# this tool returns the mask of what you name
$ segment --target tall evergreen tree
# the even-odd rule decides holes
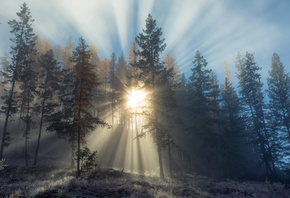
[[[116,73],[116,75],[120,82],[125,86],[127,86],[128,82],[126,81],[128,80],[127,77],[127,63],[124,56],[124,53],[122,52],[118,60],[117,68]]]
[[[39,62],[40,66],[42,70],[39,77],[42,79],[42,82],[38,88],[37,93],[38,91],[38,98],[41,102],[36,106],[36,110],[40,112],[40,114],[41,112],[39,129],[37,143],[34,160],[34,165],[38,164],[37,163],[37,158],[39,149],[40,141],[42,130],[43,123],[47,122],[47,117],[53,113],[56,106],[57,107],[59,102],[55,100],[57,99],[56,93],[57,93],[59,89],[59,85],[61,78],[61,71],[59,66],[54,57],[53,52],[54,51],[50,50],[45,53],[45,54],[41,55]]]
[[[269,78],[267,79],[268,83],[268,88],[267,92],[270,100],[269,101],[269,107],[274,116],[274,125],[280,128],[279,129],[279,130],[284,131],[287,135],[290,142],[290,80],[289,73],[286,73],[285,68],[283,64],[280,60],[280,58],[278,54],[274,53],[272,57],[272,62],[271,69],[269,72]]]
[[[20,69],[19,74],[20,90],[19,99],[21,103],[22,109],[24,115],[23,120],[25,124],[25,129],[24,133],[25,141],[25,145],[24,149],[26,165],[28,166],[28,148],[29,136],[31,132],[32,128],[32,124],[33,102],[36,95],[37,79],[36,65],[32,58],[23,65],[24,66]]]
[[[3,129],[1,145],[0,152],[0,158],[4,157],[3,156],[4,147],[7,143],[7,129],[9,117],[16,111],[15,104],[15,84],[19,79],[20,72],[21,72],[23,67],[31,64],[30,61],[31,56],[30,55],[34,53],[34,48],[36,37],[33,32],[32,23],[34,21],[30,13],[30,9],[27,6],[25,2],[21,7],[20,12],[16,13],[20,20],[13,20],[8,22],[8,23],[12,29],[10,32],[16,37],[10,40],[15,44],[11,47],[12,49],[11,53],[12,57],[11,65],[7,69],[6,76],[11,85],[8,95],[5,98],[5,105],[1,107],[6,116]]]
[[[246,152],[245,147],[245,142],[243,136],[243,128],[244,122],[242,118],[241,112],[242,110],[241,106],[240,101],[237,94],[231,81],[231,77],[229,69],[227,64],[225,61],[225,78],[221,93],[222,99],[221,105],[222,115],[224,122],[222,129],[223,133],[223,144],[222,149],[224,173],[226,177],[233,176],[237,176],[236,173],[240,173],[244,163],[245,158],[242,154]]]
[[[116,83],[115,87],[117,95],[116,96],[117,100],[118,98],[119,108],[119,114],[121,118],[121,123],[126,124],[124,123],[128,122],[128,119],[126,119],[127,114],[126,113],[124,110],[124,101],[122,95],[123,97],[126,93],[124,92],[129,89],[127,89],[128,85],[128,76],[127,67],[127,63],[124,56],[124,53],[122,52],[118,59],[117,67],[116,72]],[[137,125],[136,126],[137,128]]]
[[[85,142],[86,133],[90,132],[94,128],[96,124],[102,124],[99,119],[93,117],[89,110],[92,106],[92,89],[99,85],[97,78],[96,73],[94,73],[94,66],[90,62],[91,53],[88,49],[88,47],[85,43],[84,38],[79,38],[79,44],[76,48],[73,55],[72,60],[75,64],[76,80],[76,107],[75,105],[76,112],[77,134],[77,176],[80,176],[80,156],[81,142]]]
[[[105,117],[104,120],[107,116],[107,109],[109,109],[110,104],[111,103],[107,101],[108,99],[108,91],[109,73],[108,75],[109,69],[109,61],[111,61],[107,58],[106,58],[101,61],[101,64],[99,72],[99,80],[101,84],[100,89],[100,106],[98,111],[99,113],[97,114],[102,116],[100,117]]]
[[[174,74],[173,76],[174,78],[170,80],[174,82],[172,83],[176,85],[180,82],[181,75],[181,72],[178,65],[177,65],[176,61],[170,53],[166,53],[164,56],[164,65],[166,69],[172,69],[173,74]]]
[[[266,125],[266,122],[264,110],[265,105],[263,99],[263,94],[262,90],[263,84],[261,81],[261,76],[258,72],[261,68],[257,66],[257,65],[254,59],[254,55],[250,53],[246,52],[245,57],[241,57],[240,53],[238,53],[236,64],[238,70],[238,74],[240,93],[242,97],[243,103],[247,109],[248,113],[248,119],[251,124],[248,128],[251,128],[250,133],[252,141],[259,145],[262,156],[262,160],[264,163],[266,171],[268,177],[272,178],[276,176],[275,163],[273,157],[273,150],[271,146],[271,137]]]
[[[112,53],[111,58],[109,64],[109,82],[111,90],[110,92],[111,104],[111,110],[112,126],[114,126],[114,112],[116,96],[116,71],[117,67],[116,62],[117,61],[116,54],[114,53]]]
[[[177,73],[174,72],[173,68],[164,68],[164,71],[160,74],[159,83],[158,100],[161,100],[158,103],[158,113],[160,121],[159,124],[159,128],[163,130],[163,133],[159,133],[161,137],[157,138],[166,149],[167,147],[168,155],[168,161],[170,178],[173,178],[172,157],[172,148],[176,143],[173,137],[173,130],[179,122],[177,122],[177,117],[175,108],[177,107],[177,103],[175,97],[175,89],[178,83],[175,81]]]
[[[199,160],[202,164],[197,164],[197,167],[199,167],[200,171],[205,171],[202,167],[206,167],[206,174],[211,175],[211,170],[216,167],[211,166],[217,159],[217,149],[220,142],[220,134],[219,134],[216,126],[217,124],[216,117],[213,113],[217,108],[214,103],[216,103],[215,96],[216,93],[214,89],[215,85],[211,76],[212,71],[209,69],[207,69],[207,63],[201,54],[197,51],[193,62],[192,75],[189,77],[190,81],[188,85],[189,91],[189,96],[190,104],[189,108],[191,116],[191,127],[188,129],[197,141],[195,147],[195,151]]]
[[[72,57],[75,44],[74,44],[71,36],[70,36],[67,41],[66,45],[62,48],[61,55],[61,62],[63,66],[64,69],[71,69],[73,66],[73,64],[70,60],[71,56]]]
[[[93,43],[89,46],[89,50],[90,50],[92,54],[90,63],[93,65],[94,65],[94,71],[96,74],[98,79],[101,79],[99,75],[100,72],[101,62],[95,43]],[[93,102],[94,108],[92,110],[94,117],[98,117],[99,115],[100,97],[101,91],[96,88],[94,88],[93,91]]]
[[[135,77],[137,81],[141,81],[143,83],[141,89],[145,89],[149,91],[149,98],[152,98],[151,103],[153,113],[150,125],[152,132],[156,134],[155,137],[158,137],[162,134],[160,129],[158,127],[159,124],[157,112],[155,107],[159,104],[156,104],[158,94],[157,96],[158,88],[158,76],[162,70],[163,66],[161,63],[160,58],[161,53],[163,52],[166,46],[164,43],[165,39],[161,39],[162,33],[161,28],[157,28],[156,23],[151,14],[149,14],[146,20],[145,28],[136,38],[136,42],[139,47],[135,53],[138,58],[138,62],[131,65],[138,69],[139,73]],[[162,159],[161,150],[162,152],[162,146],[159,140],[156,140],[159,163],[160,173],[160,177],[164,178],[163,166]]]
[[[129,85],[135,85],[136,83],[136,81],[134,77],[135,76],[137,75],[137,69],[136,67],[132,67],[132,65],[135,65],[138,60],[138,56],[134,53],[137,51],[137,44],[135,39],[131,44],[130,49],[128,53],[129,58],[128,61],[128,74],[129,80],[128,78],[129,82],[128,81]]]
[[[275,141],[272,145],[276,151],[274,154],[275,161],[280,167],[284,167],[288,163],[285,159],[289,157],[290,130],[290,80],[289,73],[286,73],[285,68],[278,54],[274,53],[272,57],[272,62],[271,69],[269,72],[269,76],[267,80],[268,82],[268,88],[266,91],[268,95],[269,99],[268,107],[270,111],[268,113],[268,122],[270,126],[270,132],[275,135]]]
[[[69,142],[70,142],[71,146],[71,168],[74,168],[75,164],[75,149],[77,136],[76,109],[75,110],[76,104],[76,75],[74,70],[70,69],[65,69],[61,72],[63,76],[61,80],[60,87],[60,94],[58,95],[60,102],[60,107],[61,107],[58,111],[54,112],[50,115],[46,116],[49,123],[47,130],[52,132],[54,131]]]

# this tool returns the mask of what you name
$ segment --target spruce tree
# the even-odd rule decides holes
[[[54,57],[53,51],[49,49],[45,54],[41,55],[39,62],[40,66],[42,69],[39,77],[43,80],[42,81],[37,91],[38,95],[38,98],[40,101],[35,108],[36,111],[40,112],[41,116],[40,117],[40,122],[38,136],[37,143],[34,160],[33,165],[37,165],[37,158],[39,149],[43,123],[47,123],[47,117],[52,114],[57,106],[59,101],[56,101],[57,97],[56,93],[58,93],[62,73],[59,66]]]
[[[132,65],[135,65],[138,60],[138,56],[134,53],[137,51],[137,44],[135,39],[131,44],[130,47],[130,49],[128,53],[129,58],[128,63],[128,78],[129,76],[128,81],[129,81],[128,83],[131,87],[131,85],[136,86],[136,81],[134,77],[137,75],[137,69],[136,67],[132,67]]]
[[[93,43],[89,46],[89,50],[90,50],[92,54],[90,63],[93,65],[94,65],[94,70],[99,80],[100,78],[99,73],[101,65],[101,61],[99,57],[97,48],[96,47],[95,43]],[[100,90],[99,90],[96,88],[94,88],[93,91],[93,102],[94,108],[92,110],[94,117],[98,117],[100,112],[99,105],[100,107]]]
[[[12,30],[10,31],[14,36],[14,38],[10,39],[13,43],[12,49],[11,53],[12,57],[11,63],[7,69],[6,76],[8,80],[11,85],[8,95],[4,98],[5,102],[2,108],[5,114],[5,119],[2,136],[0,152],[0,158],[4,158],[3,157],[4,146],[8,143],[6,135],[7,135],[7,130],[9,117],[17,110],[15,98],[15,87],[16,81],[18,81],[20,76],[19,76],[23,69],[23,67],[31,64],[30,60],[31,54],[35,53],[34,48],[36,37],[33,32],[32,23],[34,21],[30,13],[30,9],[27,6],[25,2],[21,7],[20,12],[16,13],[20,20],[13,20],[8,22]],[[29,121],[29,117],[25,120]]]
[[[242,109],[240,101],[232,83],[229,69],[227,64],[225,61],[225,78],[224,82],[222,86],[221,94],[222,98],[221,105],[222,114],[222,118],[224,121],[222,128],[223,133],[222,150],[223,161],[224,173],[226,177],[232,176],[237,176],[236,172],[241,173],[245,159],[243,154],[246,153],[244,137],[243,136],[243,129],[244,121],[242,118]]]
[[[236,62],[236,66],[238,70],[238,75],[240,92],[244,106],[247,108],[249,124],[250,134],[251,141],[259,145],[262,157],[265,167],[267,176],[270,178],[276,177],[276,171],[275,164],[273,156],[273,150],[271,146],[271,137],[266,125],[266,120],[264,111],[265,105],[263,99],[263,94],[262,90],[263,84],[261,81],[261,76],[258,72],[261,68],[257,66],[257,65],[254,59],[254,55],[247,52],[244,58],[239,53]]]
[[[163,52],[166,46],[164,43],[165,39],[161,38],[162,34],[161,28],[157,28],[156,23],[151,14],[149,14],[146,20],[145,28],[136,38],[136,42],[139,48],[134,52],[137,56],[139,60],[134,64],[133,62],[132,66],[138,69],[138,74],[134,75],[136,80],[142,82],[142,87],[139,88],[143,90],[145,89],[148,90],[150,94],[149,94],[148,98],[151,98],[150,104],[152,108],[153,112],[150,118],[151,118],[147,127],[151,129],[148,130],[153,132],[157,138],[162,137],[162,130],[158,128],[159,123],[158,118],[158,113],[156,110],[157,104],[156,103],[158,96],[157,94],[158,90],[158,76],[164,67],[161,63],[160,58],[161,53]],[[162,159],[161,150],[162,152],[162,146],[159,139],[156,140],[157,145],[157,149],[159,162],[160,173],[160,177],[164,178],[163,166]]]
[[[274,117],[274,125],[280,129],[278,130],[285,132],[285,135],[288,136],[289,142],[290,140],[290,80],[289,73],[286,73],[285,68],[283,64],[280,60],[280,58],[278,54],[274,53],[272,57],[272,62],[271,69],[269,72],[269,76],[267,80],[268,84],[268,88],[267,92],[270,100],[269,101],[269,107]]]
[[[212,166],[213,162],[217,160],[217,152],[216,152],[219,147],[220,139],[220,135],[218,132],[217,121],[215,113],[217,108],[215,84],[211,76],[212,72],[211,70],[207,68],[207,62],[197,50],[193,63],[192,74],[189,78],[190,82],[188,83],[189,95],[189,109],[190,113],[191,125],[188,129],[189,131],[195,139],[196,143],[195,147],[192,147],[196,153],[196,156],[200,163],[197,166],[200,171],[206,171],[207,176],[212,174],[211,170],[216,167]],[[206,170],[203,170],[203,167],[206,167]]]
[[[128,85],[128,78],[127,67],[127,63],[124,56],[124,53],[122,52],[118,59],[118,61],[116,71],[116,82],[115,86],[116,92],[116,98],[119,104],[119,114],[123,123],[125,124],[127,121],[129,124],[127,117],[128,114],[124,111],[125,107],[124,103],[123,97],[126,93],[126,92]],[[136,114],[135,117],[136,119]],[[137,128],[137,125],[136,126]]]
[[[60,101],[60,107],[58,111],[54,112],[50,115],[47,116],[47,120],[49,124],[47,128],[48,131],[55,132],[62,137],[68,141],[71,145],[71,168],[74,168],[75,164],[75,151],[77,131],[76,132],[77,127],[76,118],[76,108],[75,110],[76,102],[76,79],[74,70],[70,69],[63,69],[61,73],[62,73],[63,77],[61,79],[59,94],[58,96]]]
[[[33,122],[32,118],[33,108],[33,102],[36,95],[37,79],[36,65],[34,64],[32,59],[31,59],[25,63],[21,69],[19,74],[20,90],[21,90],[19,94],[19,100],[22,104],[22,111],[24,115],[23,120],[25,124],[24,136],[25,138],[25,144],[24,151],[26,164],[28,167],[28,155],[29,157],[28,148],[29,136],[32,130],[32,126]]]
[[[94,72],[94,66],[90,62],[91,53],[88,48],[83,38],[79,38],[79,44],[76,48],[73,55],[72,60],[75,64],[74,69],[75,67],[76,87],[76,107],[75,105],[76,112],[77,134],[77,177],[81,176],[80,175],[80,155],[81,143],[85,141],[86,134],[92,130],[98,124],[104,124],[98,119],[93,117],[89,110],[92,108],[92,89],[99,85],[96,74]]]
[[[112,126],[114,126],[114,112],[116,96],[116,78],[116,67],[117,69],[116,60],[116,54],[114,53],[112,53],[111,58],[109,64],[109,82],[111,90],[110,92],[111,104],[111,112]]]

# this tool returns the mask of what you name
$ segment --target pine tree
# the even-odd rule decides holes
[[[134,52],[138,58],[138,62],[131,65],[138,69],[139,73],[135,76],[135,80],[143,82],[141,89],[145,89],[150,90],[150,94],[149,98],[152,98],[151,102],[151,106],[153,111],[151,122],[146,126],[152,129],[148,130],[155,133],[155,137],[159,138],[161,136],[162,138],[162,130],[158,128],[159,123],[156,108],[157,104],[156,103],[158,95],[157,96],[158,88],[158,77],[163,67],[160,60],[160,55],[164,50],[166,46],[164,43],[164,39],[161,38],[162,34],[161,28],[156,28],[156,20],[154,20],[150,14],[149,14],[146,20],[146,27],[136,38],[136,42],[140,48]],[[159,140],[156,140],[159,163],[160,173],[160,177],[164,178],[163,166],[161,153],[162,147]]]
[[[131,44],[130,47],[130,49],[128,53],[129,58],[128,61],[128,78],[129,76],[128,83],[129,85],[136,86],[136,82],[135,77],[137,74],[137,69],[136,67],[132,67],[132,65],[135,65],[138,60],[138,57],[135,52],[137,51],[137,44],[135,39]]]
[[[163,137],[157,139],[163,141],[160,143],[164,146],[162,147],[167,147],[168,155],[168,162],[169,168],[170,178],[173,178],[172,157],[172,146],[177,144],[176,143],[173,138],[172,133],[173,133],[173,129],[179,124],[177,120],[176,110],[177,104],[175,97],[175,89],[178,85],[175,79],[177,79],[176,75],[178,75],[174,72],[173,68],[164,68],[164,70],[161,74],[160,78],[159,79],[159,85],[158,100],[161,100],[158,103],[159,118],[161,119],[159,123],[160,127],[163,131]]]
[[[67,41],[66,45],[62,48],[61,58],[61,62],[63,66],[64,69],[71,69],[73,66],[72,61],[71,63],[70,59],[72,56],[73,55],[72,50],[73,50],[75,45],[74,44],[71,36],[70,36]]]
[[[39,54],[45,54],[48,50],[52,49],[51,45],[48,40],[43,40],[39,34],[37,36],[36,42],[36,46],[35,46],[37,51],[38,51]]]
[[[266,171],[268,177],[272,178],[276,177],[276,172],[275,163],[273,157],[273,151],[271,145],[271,137],[267,128],[264,110],[263,92],[262,91],[263,84],[261,81],[261,75],[257,72],[261,69],[256,64],[253,54],[246,52],[246,56],[242,58],[240,54],[238,54],[236,65],[238,71],[238,75],[240,92],[244,105],[247,109],[248,113],[248,119],[250,124],[251,130],[251,139],[259,145]]]
[[[174,78],[171,80],[174,82],[172,83],[177,85],[180,81],[181,76],[181,72],[178,65],[177,65],[176,61],[170,53],[166,53],[164,56],[164,64],[166,69],[172,69],[173,75],[174,73]]]
[[[20,88],[21,92],[20,91],[19,99],[22,104],[22,110],[24,115],[23,120],[25,124],[25,129],[24,133],[25,141],[25,146],[24,148],[26,165],[28,166],[28,148],[29,136],[31,132],[32,128],[32,113],[33,101],[36,95],[37,79],[36,65],[35,64],[32,59],[29,59],[29,61],[26,61],[26,64],[24,64],[19,73]]]
[[[50,50],[45,53],[46,54],[41,55],[39,63],[42,70],[40,74],[40,78],[43,80],[39,87],[38,88],[38,99],[42,102],[36,106],[36,110],[41,113],[37,144],[35,154],[33,166],[37,164],[37,158],[39,149],[40,141],[42,130],[43,123],[47,122],[47,117],[53,113],[55,108],[55,107],[59,106],[57,101],[55,101],[57,96],[56,95],[56,94],[59,90],[59,85],[61,78],[61,74],[62,74],[59,66],[54,57],[53,52],[54,51]]]
[[[272,143],[272,147],[275,152],[273,156],[276,162],[280,167],[285,166],[287,162],[286,163],[285,157],[289,157],[290,128],[290,84],[290,80],[289,73],[286,73],[285,68],[278,54],[274,53],[272,57],[272,62],[271,69],[269,72],[269,76],[267,80],[268,82],[268,88],[266,91],[268,95],[269,99],[268,107],[270,111],[268,113],[268,122],[270,126],[270,131],[272,135],[275,139],[274,143]]]
[[[271,71],[269,71],[269,78],[267,79],[268,83],[268,88],[267,92],[270,100],[269,101],[269,107],[274,116],[274,125],[278,127],[280,131],[285,131],[285,135],[287,134],[289,140],[290,142],[290,80],[289,73],[286,73],[285,68],[283,64],[280,60],[280,58],[278,54],[274,53],[272,57],[272,62]]]
[[[223,161],[224,173],[226,177],[238,175],[235,173],[242,173],[241,168],[244,164],[245,158],[242,154],[246,152],[245,146],[245,142],[243,139],[243,128],[244,122],[241,114],[242,108],[237,94],[231,81],[231,77],[229,69],[227,64],[225,61],[225,73],[224,71],[225,77],[224,83],[222,86],[221,96],[222,96],[221,108],[222,112],[222,117],[224,121],[222,128],[223,134],[223,144],[222,148],[223,152]]]
[[[124,56],[124,55],[123,51],[118,59],[118,61],[116,71],[116,82],[115,86],[116,92],[116,98],[119,104],[119,113],[121,120],[121,124],[122,122],[124,126],[127,121],[128,123],[127,115],[124,109],[125,105],[121,105],[124,104],[123,96],[127,93],[125,93],[127,89],[126,89],[128,85],[128,78],[127,67],[127,63]],[[137,115],[135,113],[135,120],[136,122],[136,117]],[[137,127],[137,125],[135,122],[135,126]]]
[[[58,63],[60,66],[62,53],[62,49],[61,45],[56,45],[53,47],[53,51],[55,59]]]
[[[21,7],[21,10],[17,14],[19,21],[13,20],[8,22],[8,23],[12,29],[11,33],[16,37],[10,40],[15,44],[11,47],[12,49],[11,53],[12,57],[11,65],[7,69],[6,77],[11,84],[11,88],[10,89],[7,97],[5,97],[5,104],[2,108],[6,115],[3,129],[1,145],[0,152],[0,158],[4,158],[3,157],[4,146],[9,142],[6,142],[7,138],[7,129],[9,117],[16,112],[15,99],[15,83],[19,80],[19,76],[21,72],[23,67],[31,64],[29,59],[30,55],[34,53],[34,47],[36,38],[33,32],[32,24],[33,20],[31,14],[30,16],[30,11],[25,2]],[[29,120],[27,117],[27,121]]]
[[[127,63],[124,56],[124,53],[122,52],[120,57],[119,57],[117,66],[116,75],[118,79],[122,84],[123,86],[127,86],[128,85],[127,72]]]
[[[112,53],[111,58],[109,64],[109,82],[111,90],[110,94],[111,102],[111,110],[112,126],[114,126],[114,112],[116,96],[116,68],[117,70],[116,59],[117,61],[116,54],[114,53]]]
[[[71,168],[74,168],[75,156],[74,158],[75,153],[76,139],[77,134],[76,111],[76,107],[75,109],[76,103],[76,75],[74,70],[70,69],[63,69],[61,73],[62,73],[63,77],[62,77],[59,89],[60,89],[58,96],[60,101],[60,107],[58,111],[54,112],[50,115],[47,116],[47,120],[49,124],[47,130],[52,132],[55,131],[59,135],[68,141],[71,145]]]
[[[101,63],[100,57],[99,57],[97,48],[96,47],[95,43],[93,43],[89,46],[89,50],[90,50],[92,54],[91,56],[91,60],[90,62],[93,66],[94,64],[94,71],[96,74],[98,79],[101,79],[99,75],[100,71]],[[96,88],[94,88],[93,91],[93,102],[94,108],[92,109],[94,117],[98,117],[99,116],[100,96],[100,90],[99,90]],[[96,114],[97,112],[97,116]]]
[[[75,64],[76,80],[76,107],[75,105],[76,112],[77,134],[77,177],[81,176],[80,175],[80,156],[81,142],[85,142],[85,138],[87,133],[94,129],[96,124],[103,124],[100,120],[93,117],[89,110],[92,106],[92,89],[99,85],[96,74],[94,72],[94,66],[90,62],[91,52],[87,48],[89,47],[85,43],[84,38],[79,38],[79,44],[76,48],[73,55],[72,60]]]
[[[216,93],[215,88],[215,84],[211,76],[212,71],[209,69],[207,69],[207,63],[201,54],[197,51],[193,62],[192,75],[189,77],[190,81],[188,85],[189,89],[189,96],[190,104],[189,108],[191,121],[191,127],[189,127],[189,131],[195,138],[197,140],[196,145],[195,152],[197,152],[197,157],[201,160],[198,160],[202,163],[198,165],[202,170],[205,166],[207,175],[211,175],[211,170],[216,167],[211,166],[216,159],[217,161],[217,154],[216,152],[219,147],[220,137],[216,126],[217,124],[216,115],[212,114],[216,111],[217,106],[215,96]]]

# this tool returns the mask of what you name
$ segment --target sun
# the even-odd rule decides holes
[[[137,107],[141,105],[144,100],[146,96],[145,92],[144,92],[140,90],[132,90],[128,95],[128,106],[131,107]]]

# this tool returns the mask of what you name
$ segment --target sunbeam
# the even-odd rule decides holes
[[[156,194],[156,189],[144,176],[155,176],[170,189],[170,197],[189,196],[201,196],[206,194],[198,194],[199,188],[189,190],[188,178],[204,175],[206,179],[215,178],[261,180],[266,178],[265,184],[276,193],[275,182],[284,181],[290,184],[290,103],[290,58],[289,53],[290,39],[290,2],[285,0],[274,2],[270,0],[257,1],[171,0],[52,0],[48,1],[20,0],[12,1],[0,0],[0,97],[4,99],[0,103],[0,162],[5,161],[5,167],[0,164],[0,197],[16,197],[15,191],[5,192],[7,187],[14,189],[20,183],[31,183],[25,176],[10,176],[19,174],[30,175],[30,171],[35,173],[33,177],[42,177],[42,166],[46,168],[48,180],[56,180],[49,186],[36,188],[35,194],[23,193],[23,197],[30,195],[38,197],[46,193],[68,197],[72,195],[83,197],[73,188],[85,182],[98,181],[89,185],[102,193],[89,194],[95,196],[137,197],[127,189],[143,188],[152,191],[152,197],[168,197]],[[99,184],[113,184],[108,175],[113,180],[117,178],[123,181],[122,187],[114,191]],[[240,192],[236,185],[219,191],[229,195]],[[61,176],[57,172],[51,173],[52,167],[64,167],[62,174],[66,173],[61,188]],[[174,179],[185,181],[186,186]],[[87,187],[81,187],[82,191],[88,191]]]

